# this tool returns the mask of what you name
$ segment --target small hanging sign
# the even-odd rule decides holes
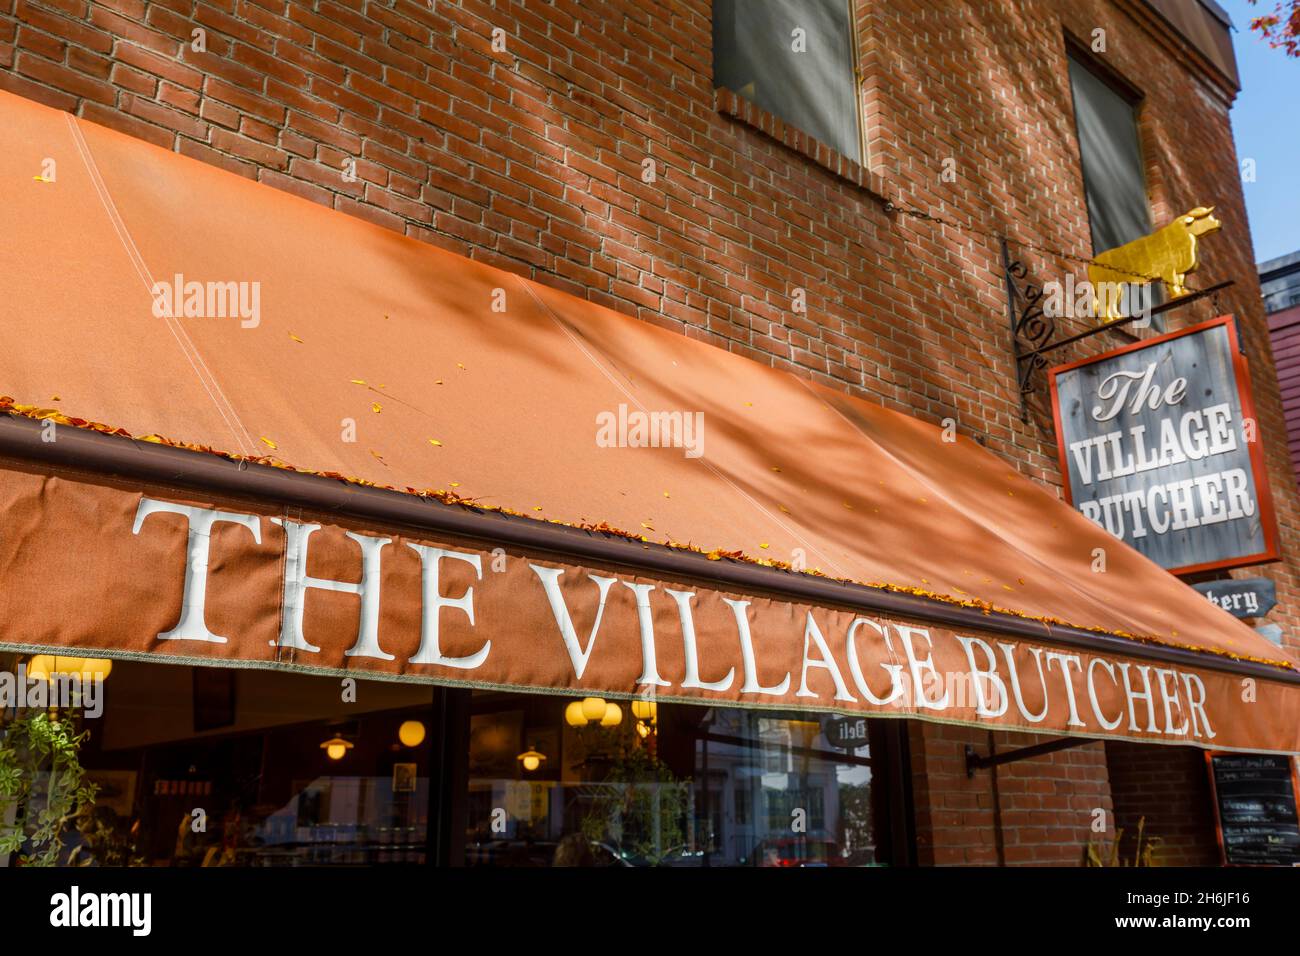
[[[1193,584],[1192,587],[1201,593],[1212,603],[1238,618],[1255,618],[1265,616],[1276,604],[1276,585],[1273,580],[1262,578],[1245,579],[1227,579]]]

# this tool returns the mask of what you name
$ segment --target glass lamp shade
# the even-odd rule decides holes
[[[321,749],[324,749],[328,758],[335,761],[340,760],[345,756],[348,750],[353,748],[356,745],[340,737],[336,736],[320,744]]]
[[[545,755],[531,748],[530,749],[518,755],[517,758],[521,763],[526,772],[536,771],[540,767],[541,763],[547,759]]]
[[[639,720],[655,720],[657,713],[657,702],[648,700],[634,700],[631,704],[632,714]]]
[[[399,741],[406,747],[416,747],[424,741],[426,734],[425,726],[419,720],[406,720],[400,726],[398,732]]]
[[[27,665],[27,674],[33,678],[48,681],[59,675],[80,677],[84,681],[106,678],[112,669],[112,661],[107,659],[86,658],[46,655],[35,655]]]

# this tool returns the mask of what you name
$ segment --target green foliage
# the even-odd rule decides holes
[[[691,780],[680,778],[628,729],[600,732],[605,728],[595,728],[591,735],[579,732],[590,760],[597,752],[602,757],[598,762],[607,768],[601,781],[587,788],[585,810],[580,821],[581,832],[590,841],[610,845],[626,859],[649,865],[659,865],[672,850],[680,847],[686,840],[686,822],[690,807]]]
[[[839,834],[840,844],[847,853],[861,853],[873,847],[873,820],[870,783],[857,785],[839,784]]]
[[[68,824],[93,803],[97,787],[84,781],[85,773],[79,761],[79,749],[89,732],[77,733],[72,721],[45,710],[26,710],[0,728],[0,854],[20,852],[25,844],[30,843],[28,853],[20,859],[25,866],[55,866],[63,850],[63,833]]]
[[[96,865],[110,867],[143,866],[146,861],[139,851],[129,825],[129,820],[121,818],[110,808],[87,803],[83,807],[76,820],[77,828],[85,839],[85,845],[73,848],[68,857],[68,866],[85,866]]]

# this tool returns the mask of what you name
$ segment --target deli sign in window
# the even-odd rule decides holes
[[[1173,573],[1237,567],[1277,559],[1277,534],[1247,370],[1232,316],[1224,317],[1051,370],[1050,377],[1060,456],[1067,496],[1077,510]]]

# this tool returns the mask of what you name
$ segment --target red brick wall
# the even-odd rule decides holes
[[[1145,746],[1110,740],[1105,746],[1117,827],[1126,831],[1120,845],[1123,858],[1132,859],[1139,820],[1144,819],[1145,832],[1160,839],[1153,858],[1157,865],[1176,866],[1213,866],[1220,862],[1212,799],[1204,752],[1191,748]]]
[[[1287,559],[1300,548],[1300,517],[1227,114],[1230,98],[1135,0],[856,0],[869,176],[787,136],[784,143],[717,107],[711,76],[711,8],[707,0],[499,0],[217,0],[0,0],[0,86],[420,239],[521,273],[641,318],[933,420],[949,417],[1029,475],[1059,487],[1052,424],[1041,412],[1023,424],[1010,360],[997,234],[1082,255],[1091,251],[1065,58],[1065,32],[1090,40],[1094,27],[1107,30],[1105,62],[1145,94],[1140,125],[1155,223],[1200,203],[1215,204],[1225,230],[1207,242],[1199,284],[1235,278],[1221,305],[1241,317]],[[1280,607],[1272,616],[1300,647],[1300,579],[1291,560],[1262,570],[1278,580]],[[1052,861],[1069,862],[1074,816],[1022,843],[1006,842],[1008,861],[1032,844]],[[940,821],[964,809],[932,804],[934,854],[947,860],[966,837]],[[880,192],[907,206],[938,212],[968,228],[949,227],[884,212]],[[1076,263],[1028,255],[1040,281],[1083,272]],[[1209,318],[1215,311],[1204,301],[1178,313],[1176,324]],[[955,801],[979,794],[944,771]],[[1078,772],[1078,751],[1041,765]],[[790,309],[796,288],[807,290],[808,314]],[[194,29],[206,30],[206,53],[190,48]],[[504,30],[507,51],[492,51],[492,29]],[[655,162],[656,183],[639,178],[646,158]],[[955,160],[956,182],[940,179],[947,158]],[[937,770],[946,731],[933,731]],[[347,161],[355,162],[356,182],[342,178]],[[1007,771],[1008,800],[1021,776]],[[1092,785],[1101,799],[1105,769]]]
[[[1030,242],[1085,256],[1090,245],[1065,58],[1064,32],[1088,42],[1097,28],[1106,30],[1107,52],[1097,58],[1144,95],[1138,117],[1153,219],[1158,226],[1197,204],[1215,205],[1225,228],[1207,242],[1202,270],[1191,279],[1194,288],[1230,278],[1238,284],[1220,296],[1218,312],[1234,312],[1241,322],[1286,561],[1243,573],[1277,578],[1281,605],[1269,618],[1283,626],[1289,646],[1300,648],[1300,585],[1295,560],[1300,541],[1300,513],[1290,469],[1285,430],[1227,112],[1231,98],[1154,24],[1137,0],[1017,3],[989,2],[863,4],[864,95],[869,124],[869,166],[903,201],[984,230],[1010,233]],[[915,335],[897,337],[910,356],[916,410],[949,415],[988,433],[990,447],[1005,454],[1026,472],[1059,486],[1052,426],[1041,417],[1022,427],[1010,388],[982,391],[979,382],[1000,383],[1011,374],[997,339],[1002,290],[988,274],[996,268],[990,245],[972,234],[903,221],[887,230],[890,242],[920,263],[926,295],[904,284],[910,307],[891,304]],[[1032,271],[1043,280],[1079,270],[1072,262],[1029,256]],[[1174,313],[1171,328],[1216,315],[1214,303],[1204,301]],[[1118,331],[1107,344],[1094,340],[1061,356],[1062,362],[1125,341]],[[957,182],[940,181],[941,162],[949,156],[957,160]]]
[[[1102,743],[1091,743],[1072,749],[979,771],[967,778],[965,749],[968,744],[984,757],[990,753],[990,733],[976,728],[915,723],[909,726],[919,863],[923,865],[1081,865],[1098,809],[1110,820],[1112,808],[1106,756]],[[994,731],[993,746],[1001,753],[1043,742],[1043,737]]]

